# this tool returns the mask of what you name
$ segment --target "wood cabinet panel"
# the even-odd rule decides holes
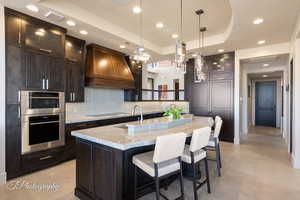
[[[46,73],[47,67],[49,67],[50,62],[48,57],[42,54],[33,52],[31,51],[24,51],[24,61],[23,61],[26,72],[26,88],[29,89],[38,89],[40,90],[45,89],[45,85]]]
[[[17,15],[5,9],[5,30],[6,44],[7,46],[11,46],[20,47],[21,43],[21,26],[22,22],[21,18]]]
[[[76,185],[82,189],[88,192],[93,192],[93,184],[92,171],[93,173],[92,166],[92,145],[91,143],[87,143],[80,140],[77,140],[76,149],[77,154],[76,161]]]
[[[20,110],[20,105],[16,104],[10,104],[6,106],[6,133],[5,131],[6,137],[5,136],[6,142],[6,158],[6,167],[7,177],[9,178],[13,178],[17,176],[20,172],[21,146],[21,129],[20,114],[19,116]]]
[[[222,81],[216,81],[209,83],[211,84],[210,88],[211,104],[211,109],[220,109],[229,108],[233,107],[233,84],[232,80],[226,80]]]
[[[227,109],[222,110],[218,109],[213,109],[212,112],[212,116],[217,116],[217,115],[221,117],[223,121],[221,132],[219,138],[223,141],[228,141],[232,142],[234,139],[234,114],[231,109]]]
[[[22,50],[15,46],[10,45],[6,46],[6,88],[7,86],[6,93],[6,103],[9,104],[18,104],[19,102],[19,91],[24,88],[25,88],[26,84],[26,76],[23,75],[26,74],[25,68],[22,65]]]
[[[65,87],[65,72],[64,59],[62,58],[49,57],[49,64],[46,69],[46,78],[48,82],[48,90],[55,90],[64,91]]]
[[[185,76],[186,80],[189,81],[190,85],[186,85],[187,89],[185,90],[190,90],[191,97],[190,98],[190,112],[196,115],[207,116],[216,117],[214,116],[219,115],[223,118],[224,122],[220,139],[225,141],[229,141],[233,142],[234,138],[234,103],[233,99],[234,95],[234,86],[233,82],[234,74],[234,53],[228,53],[222,54],[209,56],[205,57],[205,62],[209,69],[209,80],[204,83],[195,83],[190,80],[193,80],[193,73],[194,65],[191,64],[190,70],[187,70],[187,74]]]
[[[28,49],[34,50],[45,54],[64,58],[64,53],[65,31],[54,26],[49,25],[42,21],[38,20],[34,18],[23,17],[22,26],[22,37],[24,41],[24,47]]]
[[[112,200],[113,194],[114,179],[115,177],[113,172],[114,168],[114,155],[111,149],[107,149],[101,146],[95,145],[93,149],[94,173],[93,172],[95,190],[94,191],[95,196],[99,199]],[[101,177],[102,178],[97,178],[97,177]]]

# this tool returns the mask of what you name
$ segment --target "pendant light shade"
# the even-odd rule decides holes
[[[201,29],[201,15],[205,12],[201,9],[199,10],[197,10],[196,13],[199,17],[199,51],[195,59],[195,63],[194,82],[203,82],[207,80],[208,78],[208,69],[206,64],[205,66],[205,61],[203,55],[201,51],[204,45],[204,32],[207,30],[206,27],[202,27]],[[202,39],[201,37],[202,35]],[[202,40],[202,44],[201,42]]]
[[[130,57],[130,58],[133,64],[134,63],[138,65],[142,65],[149,61],[149,60],[151,56],[145,51],[143,37],[143,12],[141,12],[140,15],[140,46],[136,48],[136,49]],[[140,0],[140,7],[142,10],[142,0]]]
[[[183,4],[182,0],[180,0],[180,18],[181,22],[180,24],[180,28],[181,36],[180,34],[181,39],[176,41],[175,59],[176,67],[180,69],[185,73],[186,71],[187,53],[186,50],[186,44],[183,40],[183,32],[182,28],[183,24],[183,14],[182,16],[183,8]]]

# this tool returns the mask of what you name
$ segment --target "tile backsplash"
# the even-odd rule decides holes
[[[189,110],[189,102],[124,102],[124,90],[110,89],[89,88],[85,88],[85,103],[66,103],[66,113],[67,117],[76,115],[97,114],[111,113],[118,112],[131,112],[132,107],[137,104],[142,106],[144,112],[148,112],[163,111],[164,109],[172,104],[176,104],[178,106],[183,108],[187,113]]]

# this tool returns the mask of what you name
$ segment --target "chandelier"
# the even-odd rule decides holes
[[[140,15],[140,46],[136,48],[136,49],[130,57],[131,61],[136,64],[138,65],[142,65],[147,62],[150,58],[152,56],[145,51],[143,37],[143,12],[141,12]],[[142,0],[140,0],[140,7],[142,10]]]
[[[194,78],[194,82],[202,82],[207,80],[208,76],[207,67],[205,64],[204,58],[201,52],[201,51],[204,46],[204,32],[207,30],[206,27],[202,27],[201,29],[201,15],[205,12],[201,9],[199,10],[197,10],[196,13],[199,17],[199,51],[195,59],[195,67]],[[201,39],[202,36],[202,40]],[[202,43],[200,42],[202,41]]]
[[[180,40],[177,40],[176,42],[175,59],[176,67],[180,69],[185,73],[186,73],[186,65],[187,57],[186,48],[186,44],[183,40],[183,14],[182,16],[183,9],[183,5],[182,0],[180,0],[180,21],[181,19],[180,26],[180,32],[181,32],[180,36]]]

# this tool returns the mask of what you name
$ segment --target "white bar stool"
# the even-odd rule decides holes
[[[162,179],[175,174],[180,174],[180,178],[181,196],[176,199],[184,199],[184,191],[182,171],[182,166],[181,157],[183,153],[186,139],[186,133],[178,133],[176,134],[161,136],[157,137],[156,143],[154,151],[144,153],[133,156],[132,162],[135,166],[134,173],[134,199],[136,199],[137,185],[137,167],[142,170],[150,176],[154,178],[156,187],[156,199],[159,200],[161,195],[165,199],[169,199],[160,193],[160,187],[159,183],[160,179]]]
[[[221,159],[221,154],[219,140],[219,136],[223,122],[223,121],[220,116],[216,116],[215,121],[215,126],[213,134],[211,136],[208,146],[207,150],[214,151],[216,152],[216,159],[212,161],[216,161],[217,165],[217,170],[218,176],[221,176],[221,170],[222,166]]]
[[[210,127],[207,127],[195,130],[194,130],[191,141],[190,145],[185,145],[184,154],[183,152],[182,161],[191,164],[193,168],[193,175],[192,179],[193,183],[194,197],[195,200],[198,200],[197,190],[201,188],[206,182],[207,186],[208,193],[211,193],[209,176],[209,172],[207,158],[207,154],[205,149],[204,148],[208,145],[211,132],[211,128]],[[201,162],[199,161],[204,160],[205,162],[206,179],[205,180],[201,182],[197,180],[196,173],[196,163]]]

